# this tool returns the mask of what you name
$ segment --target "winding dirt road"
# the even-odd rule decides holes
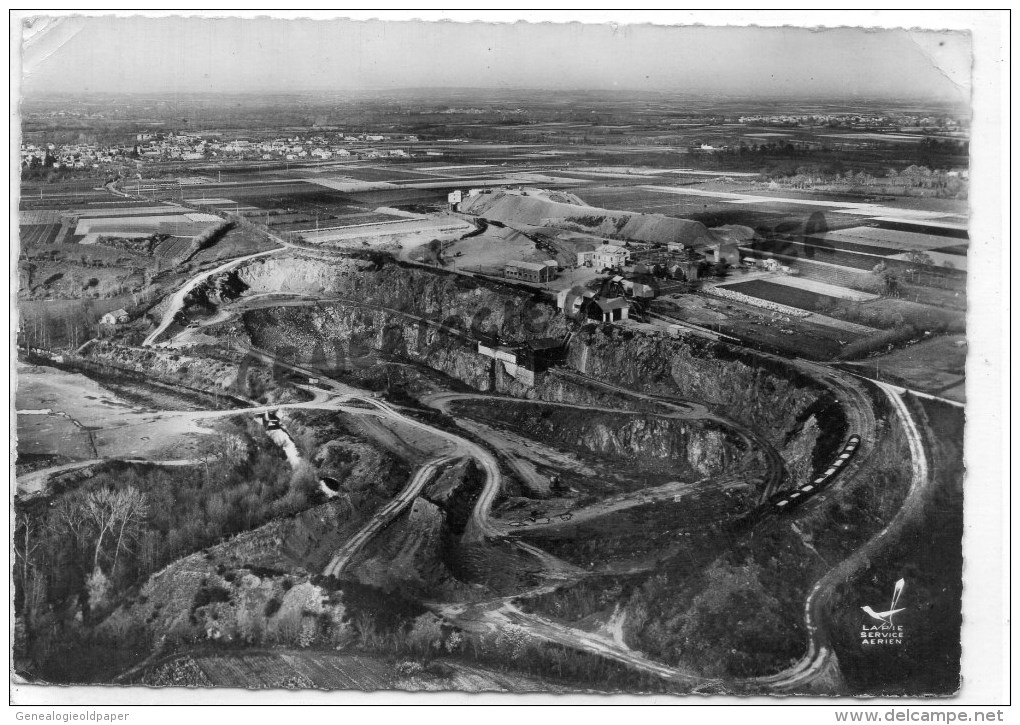
[[[427,462],[416,472],[402,491],[388,503],[360,530],[339,549],[322,572],[328,576],[338,577],[350,562],[354,555],[373,537],[389,524],[410,505],[440,468],[454,460],[451,456],[445,456]]]
[[[280,252],[287,247],[268,250],[232,259],[216,267],[198,274],[189,280],[176,292],[171,296],[169,305],[163,315],[161,322],[153,332],[148,335],[142,343],[144,347],[151,347],[168,328],[172,324],[177,313],[183,309],[186,296],[200,284],[210,277],[230,270],[244,263],[257,258]]]

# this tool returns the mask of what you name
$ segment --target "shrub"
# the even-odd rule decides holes
[[[442,620],[432,613],[426,613],[415,619],[408,636],[408,643],[412,651],[427,660],[434,650],[440,649],[442,638]]]
[[[318,632],[317,625],[317,621],[315,617],[304,616],[302,620],[297,642],[298,646],[305,648],[309,647],[314,641]]]
[[[279,598],[274,597],[267,602],[265,606],[264,613],[267,618],[271,618],[278,612],[281,607],[281,602]]]
[[[421,663],[414,661],[403,661],[396,666],[396,670],[403,675],[410,676],[419,675],[424,671],[424,667]]]
[[[209,604],[219,602],[229,602],[231,598],[228,590],[218,585],[207,586],[203,584],[196,592],[193,600],[192,609],[192,614],[198,609]]]

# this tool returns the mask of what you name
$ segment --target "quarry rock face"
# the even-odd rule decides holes
[[[251,293],[272,292],[285,276],[288,291],[322,289],[339,301],[325,301],[317,307],[285,307],[245,312],[244,323],[253,344],[262,348],[282,350],[300,363],[331,368],[369,366],[393,357],[416,361],[481,391],[552,402],[600,404],[646,411],[655,404],[592,388],[550,373],[538,375],[534,386],[526,385],[506,372],[502,364],[478,353],[476,336],[488,336],[508,343],[541,337],[566,337],[570,329],[565,368],[599,380],[646,393],[712,403],[720,413],[761,432],[779,448],[796,425],[797,417],[820,393],[809,381],[757,366],[709,342],[676,339],[612,326],[588,324],[578,328],[547,302],[534,300],[515,289],[391,263],[376,267],[359,259],[330,264],[318,259],[300,258],[300,264],[267,258],[239,270]],[[684,456],[696,472],[718,469],[726,444],[720,431],[699,431],[696,444],[671,447],[654,418],[645,418],[608,429],[594,429],[585,433],[592,446],[621,455]]]
[[[237,275],[242,282],[248,286],[251,293],[279,292],[283,293],[306,294],[330,293],[343,290],[345,281],[353,280],[361,269],[371,264],[365,262],[349,259],[325,261],[320,259],[299,256],[286,258],[266,258],[252,261],[237,270]]]
[[[815,449],[820,437],[820,430],[816,419],[812,414],[781,451],[788,473],[791,487],[805,483],[811,478],[815,471],[813,460]]]
[[[804,378],[779,369],[770,369],[734,355],[714,343],[695,340],[680,340],[622,329],[608,325],[587,325],[571,337],[567,357],[568,366],[593,378],[647,393],[705,402],[734,420],[758,431],[776,445],[783,445],[785,433],[795,427],[798,415],[824,391],[821,387]],[[553,400],[562,395],[562,383],[549,376],[536,388],[538,397]]]

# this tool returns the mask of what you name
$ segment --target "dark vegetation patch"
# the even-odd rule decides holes
[[[815,311],[823,307],[836,305],[843,301],[839,298],[784,285],[778,285],[762,280],[752,280],[725,285],[724,288],[761,299],[810,311]]]
[[[110,463],[53,499],[52,505],[17,511],[16,535],[27,538],[31,546],[18,552],[16,614],[26,627],[26,637],[16,649],[16,658],[44,679],[65,682],[100,676],[125,654],[94,636],[90,627],[131,594],[148,576],[169,563],[236,533],[249,530],[275,517],[287,516],[308,507],[307,480],[292,477],[288,464],[253,420],[244,435],[247,444],[197,467],[161,467],[138,464]],[[123,508],[128,498],[136,504],[128,516]],[[85,613],[82,623],[74,622],[77,613]],[[95,661],[85,667],[81,659]]]
[[[674,567],[693,565],[707,556],[715,556],[729,544],[729,536],[724,527],[726,520],[745,514],[748,508],[735,495],[719,491],[707,491],[697,495],[686,496],[680,503],[662,502],[642,505],[586,521],[575,526],[557,527],[546,530],[523,531],[522,538],[556,556],[581,567],[596,570],[619,561],[631,562],[649,569],[656,568],[669,560]]]

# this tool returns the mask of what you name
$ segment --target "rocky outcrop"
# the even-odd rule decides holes
[[[143,348],[120,345],[107,341],[97,340],[87,348],[86,362],[108,367],[111,373],[132,371],[151,382],[156,381],[181,386],[213,395],[224,395],[236,400],[275,403],[294,402],[307,399],[308,394],[278,378],[270,368],[258,364],[250,365],[226,355],[214,357],[207,348],[200,357],[171,349]]]
[[[638,414],[614,413],[507,402],[502,404],[487,401],[463,404],[460,408],[470,416],[477,416],[489,423],[522,432],[534,439],[562,450],[577,451],[610,462],[618,462],[636,470],[668,469],[674,475],[704,477],[718,474],[730,469],[747,453],[746,444],[740,437],[720,426],[706,421],[677,419]]]
[[[788,476],[788,486],[792,488],[808,482],[816,472],[813,460],[816,447],[820,437],[820,431],[816,418],[812,415],[791,438],[789,443],[783,448],[781,452],[785,462]]]
[[[243,281],[255,292],[269,291],[291,271],[290,288],[322,289],[346,301],[325,303],[316,308],[282,308],[245,313],[244,324],[254,344],[264,348],[285,350],[299,362],[331,369],[372,365],[385,355],[418,362],[479,390],[554,402],[613,403],[613,407],[648,409],[654,405],[551,375],[538,375],[534,388],[514,379],[498,363],[477,353],[477,337],[497,337],[507,343],[541,337],[565,337],[572,324],[549,303],[512,287],[391,263],[377,265],[357,259],[331,263],[303,258],[300,264],[269,257],[239,270]],[[761,434],[779,447],[798,424],[798,417],[822,392],[815,382],[786,366],[706,341],[674,338],[608,325],[589,324],[574,330],[567,350],[566,367],[590,377],[641,392],[703,402]]]
[[[709,342],[690,339],[679,340],[660,335],[629,330],[610,325],[587,325],[571,338],[567,361],[570,367],[596,379],[623,386],[632,390],[706,403],[732,419],[756,431],[777,445],[782,445],[787,432],[795,427],[799,414],[824,391],[818,384],[788,367]],[[536,396],[551,399],[562,387],[562,383],[550,377],[537,387]]]

